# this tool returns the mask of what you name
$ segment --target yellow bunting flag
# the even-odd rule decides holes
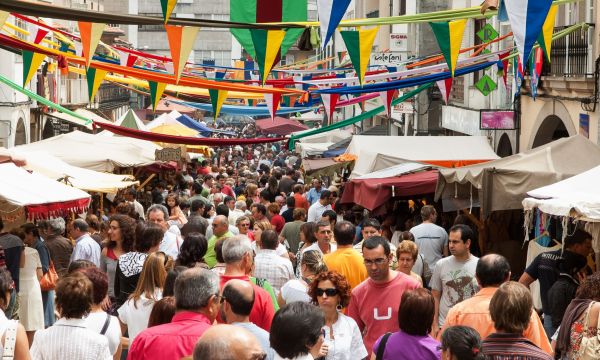
[[[342,37],[346,46],[350,59],[359,79],[360,84],[362,85],[370,59],[370,57],[374,41],[378,31],[378,27],[366,30],[350,31],[339,31]]]
[[[8,17],[10,14],[9,12],[3,11],[0,10],[0,30],[4,24],[8,18]]]
[[[23,88],[30,82],[32,78],[36,73],[46,56],[44,54],[36,53],[30,51],[22,50],[23,64]]]
[[[79,21],[78,24],[81,38],[81,42],[82,46],[83,56],[86,60],[86,67],[90,68],[89,67],[90,62],[92,59],[105,27],[105,24],[101,23],[94,23]]]
[[[552,5],[549,11],[545,21],[543,25],[542,30],[538,38],[538,42],[544,53],[549,63],[550,61],[550,56],[554,26],[556,16],[558,7],[557,5]]]
[[[107,71],[94,68],[91,67],[87,69],[86,74],[88,89],[90,103],[92,103],[97,91],[107,74]]]

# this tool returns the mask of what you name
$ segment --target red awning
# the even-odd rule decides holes
[[[385,203],[390,198],[396,196],[408,196],[428,194],[435,192],[438,176],[438,170],[431,170],[427,171],[419,172],[389,178],[377,179],[354,179],[346,183],[341,201],[343,203],[354,203],[372,211]]]
[[[256,120],[256,128],[264,133],[273,134],[282,136],[290,134],[297,131],[307,130],[308,127],[295,120],[293,120],[281,117],[275,117],[274,122],[271,118],[266,119]]]
[[[258,144],[269,143],[286,140],[287,139],[281,137],[275,138],[201,138],[185,136],[179,136],[155,133],[151,132],[132,129],[107,123],[94,122],[94,127],[99,127],[119,135],[129,137],[150,141],[184,145],[224,146]]]

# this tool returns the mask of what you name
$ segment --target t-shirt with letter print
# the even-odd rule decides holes
[[[350,303],[348,309],[348,316],[354,319],[363,335],[364,344],[370,356],[375,342],[381,336],[387,332],[393,332],[398,331],[399,327],[398,320],[398,311],[402,296],[405,291],[415,289],[421,287],[420,283],[412,277],[400,272],[392,271],[396,275],[393,279],[386,283],[375,283],[372,279],[368,278],[352,290]]]
[[[430,285],[432,289],[440,292],[441,294],[439,309],[438,325],[441,327],[444,323],[448,311],[455,305],[475,295],[479,290],[475,274],[477,265],[479,258],[471,254],[467,261],[459,261],[453,256],[447,257],[439,260],[431,278]]]

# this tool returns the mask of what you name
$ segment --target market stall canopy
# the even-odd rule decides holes
[[[442,199],[444,211],[451,211],[473,207],[480,206],[485,217],[493,211],[522,208],[522,201],[526,196],[527,191],[568,178],[600,165],[600,147],[582,136],[577,135],[569,138],[563,138],[539,147],[501,159],[482,164],[453,169],[440,169],[440,175],[436,191],[436,199]]]
[[[333,146],[341,142],[352,138],[352,135],[349,131],[336,129],[329,132],[314,135],[303,138],[296,143],[295,151],[303,157],[320,155],[326,152]],[[296,132],[295,135],[303,133],[301,132]],[[312,129],[306,130],[311,131]]]
[[[134,180],[133,175],[120,175],[112,174],[90,170],[70,165],[56,157],[47,153],[37,152],[26,153],[18,152],[26,159],[27,163],[23,168],[54,180],[60,180],[76,188],[86,191],[108,193],[116,193],[120,190],[140,183]]]
[[[86,210],[90,202],[90,195],[83,191],[48,178],[40,174],[30,173],[26,170],[18,167],[11,163],[0,164],[0,207],[3,217],[13,214],[24,208],[27,219],[33,220],[67,215],[72,211],[80,214]]]
[[[356,178],[357,180],[370,179],[380,179],[393,177],[412,172],[422,171],[433,167],[432,165],[414,162],[405,161],[406,162],[387,168],[375,171],[361,176]]]
[[[83,127],[89,130],[93,130],[92,122],[87,123],[81,119],[66,113],[55,111],[51,112],[46,112],[46,115],[62,120],[75,125]],[[78,108],[73,112],[77,114],[87,118],[90,120],[99,122],[108,123],[112,123],[112,121],[107,120],[92,112],[82,108]]]
[[[256,120],[256,128],[264,133],[279,135],[288,135],[298,131],[307,130],[308,128],[307,126],[302,124],[297,121],[276,116],[273,120],[269,118],[266,119]]]
[[[407,160],[421,162],[444,167],[456,167],[485,162],[498,158],[485,136],[376,136],[354,135],[346,151],[347,154],[357,157],[356,163],[350,178],[355,178],[371,172],[401,163]],[[373,168],[377,160],[381,167]],[[379,154],[387,157],[378,159]],[[382,161],[386,158],[390,161]]]
[[[155,162],[155,151],[162,148],[151,142],[137,139],[117,136],[110,137],[93,135],[77,131],[60,135],[36,142],[16,147],[17,151],[28,152],[44,152],[53,155],[71,165],[101,172],[112,172],[115,167],[135,167],[149,165]]]
[[[147,130],[145,125],[142,120],[138,117],[132,109],[129,109],[126,113],[121,116],[115,123],[117,125],[126,127],[139,130]],[[114,136],[113,132],[107,131],[103,131],[97,135],[108,136]]]
[[[433,193],[435,191],[438,175],[438,170],[428,170],[397,176],[386,178],[354,179],[346,183],[344,191],[341,199],[341,203],[354,203],[372,211],[385,204],[390,198],[398,196],[413,196]]]
[[[237,134],[234,132],[212,128],[207,126],[202,123],[197,121],[189,116],[184,114],[176,118],[177,121],[185,126],[197,131],[202,135],[206,137],[210,136],[212,132],[213,133],[219,133],[221,134],[234,136]]]
[[[571,217],[586,221],[595,222],[600,222],[600,188],[598,185],[598,179],[600,179],[600,165],[587,171],[564,180],[526,192],[529,198],[525,198],[522,203],[525,210],[532,210],[536,208],[547,214],[558,216]]]
[[[159,113],[169,113],[174,110],[182,114],[193,114],[196,110],[192,108],[182,105],[176,103],[167,99],[164,99],[159,101],[154,112]],[[152,104],[145,109],[152,111]]]

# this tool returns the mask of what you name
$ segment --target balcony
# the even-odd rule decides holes
[[[130,92],[125,88],[116,85],[111,83],[103,83],[100,87],[94,100],[93,107],[101,111],[107,110],[111,110],[122,106],[126,106],[129,104],[130,96]]]
[[[545,56],[538,91],[539,93],[552,96],[575,97],[588,97],[594,94],[593,60],[592,55],[594,53],[593,46],[588,38],[589,31],[577,31],[553,42],[550,57],[551,61],[549,63]],[[555,32],[565,29],[567,26],[553,28]],[[529,92],[529,83],[526,82],[526,92]]]

